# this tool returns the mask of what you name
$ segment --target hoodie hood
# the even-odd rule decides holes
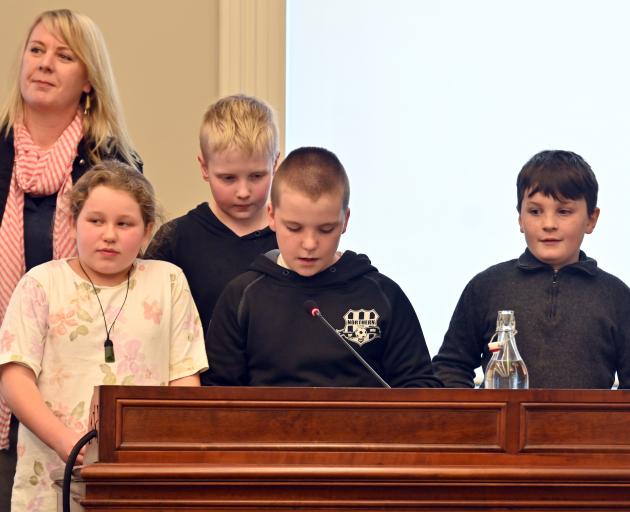
[[[328,287],[345,283],[377,270],[371,263],[369,258],[363,254],[358,254],[352,251],[345,251],[337,262],[333,265],[313,276],[302,276],[291,270],[276,264],[280,252],[277,248],[264,254],[258,256],[250,266],[249,269],[260,273],[279,281],[285,282],[289,285],[304,287]]]

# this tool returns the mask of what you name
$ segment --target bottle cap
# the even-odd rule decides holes
[[[515,330],[515,316],[513,310],[499,310],[497,316],[497,322],[496,331],[498,332],[510,330]]]

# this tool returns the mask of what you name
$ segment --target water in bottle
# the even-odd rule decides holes
[[[484,378],[484,388],[489,389],[527,389],[529,385],[529,379],[526,366],[518,350],[515,337],[516,333],[514,311],[505,310],[498,312],[496,332],[489,344],[492,356],[486,368]]]

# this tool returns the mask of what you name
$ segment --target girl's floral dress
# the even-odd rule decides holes
[[[167,385],[170,381],[205,370],[208,366],[200,321],[185,278],[180,268],[166,262],[149,260],[136,260],[131,276],[127,299],[110,334],[114,345],[115,363],[106,363],[103,346],[106,336],[102,313],[91,284],[73,271],[67,259],[48,262],[34,268],[22,278],[12,297],[0,331],[0,364],[16,362],[32,368],[44,400],[56,416],[69,427],[80,433],[87,432],[89,408],[94,386],[103,385]],[[63,466],[61,459],[20,423],[18,438],[18,460],[12,496],[12,511],[56,511],[57,494],[51,486],[50,471]],[[127,287],[127,281],[113,287],[96,286],[109,328],[122,305]]]

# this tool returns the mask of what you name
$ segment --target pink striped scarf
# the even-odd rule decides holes
[[[72,165],[77,153],[77,146],[83,134],[81,113],[78,111],[74,119],[51,148],[42,150],[34,143],[27,129],[21,122],[14,125],[14,136],[15,158],[9,193],[0,227],[0,252],[3,258],[3,263],[0,267],[0,322],[3,320],[11,295],[25,271],[24,240],[24,193],[36,196],[46,196],[58,193],[53,232],[53,259],[72,256],[76,253],[75,243],[71,235],[71,227],[69,210],[65,194],[72,186]],[[7,449],[11,412],[0,395],[0,449]]]

